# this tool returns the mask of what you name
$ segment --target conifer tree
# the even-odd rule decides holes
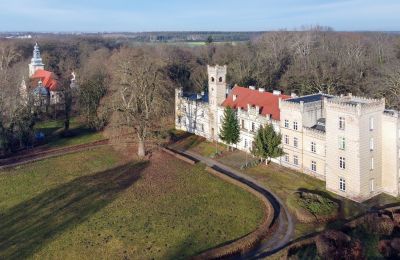
[[[228,107],[224,109],[224,116],[223,120],[222,127],[220,130],[220,136],[219,134],[220,139],[230,146],[239,142],[240,138],[240,130],[239,123],[234,110],[232,108]]]
[[[261,126],[257,132],[255,140],[253,145],[252,154],[262,159],[266,159],[268,164],[271,158],[275,158],[283,155],[284,153],[281,147],[281,134],[276,133],[272,125],[268,123],[265,127]]]

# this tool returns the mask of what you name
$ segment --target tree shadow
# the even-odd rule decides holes
[[[122,192],[128,188],[139,179],[143,171],[147,166],[149,162],[141,162],[137,163],[130,163],[105,171],[88,176],[84,176],[50,190],[46,191],[35,197],[0,213],[0,259],[23,259],[29,257],[38,250],[46,243],[72,226],[74,226],[84,221],[93,214],[110,203]]]

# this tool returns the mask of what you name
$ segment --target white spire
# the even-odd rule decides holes
[[[30,77],[39,69],[44,69],[44,64],[43,64],[38,43],[36,41],[33,52],[33,56],[29,65],[29,77]]]

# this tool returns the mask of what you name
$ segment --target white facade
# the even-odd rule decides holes
[[[399,196],[400,175],[400,121],[398,111],[385,111],[385,101],[352,96],[332,96],[319,93],[312,95],[279,100],[280,120],[273,120],[269,114],[264,115],[260,113],[260,107],[248,104],[247,109],[237,108],[237,115],[241,130],[241,136],[237,148],[247,152],[251,149],[254,136],[260,125],[273,124],[276,131],[282,134],[282,145],[285,155],[276,161],[286,166],[325,181],[327,190],[356,201],[363,201],[383,192],[395,196]],[[217,66],[213,67],[209,66],[209,95],[186,95],[178,89],[176,93],[176,128],[202,136],[210,140],[216,140],[221,127],[224,110],[222,104],[227,97],[226,72],[226,67]],[[252,93],[256,95],[258,90],[254,89]]]

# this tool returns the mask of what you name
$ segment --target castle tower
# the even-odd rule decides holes
[[[29,77],[31,77],[36,71],[40,69],[44,70],[44,65],[40,54],[40,50],[37,41],[34,47],[33,56],[29,65]]]
[[[210,131],[211,136],[214,140],[218,140],[218,115],[217,111],[219,104],[220,106],[227,96],[227,86],[226,82],[227,66],[218,66],[220,65],[212,66],[208,66],[207,68],[208,72],[208,93],[209,97]]]

